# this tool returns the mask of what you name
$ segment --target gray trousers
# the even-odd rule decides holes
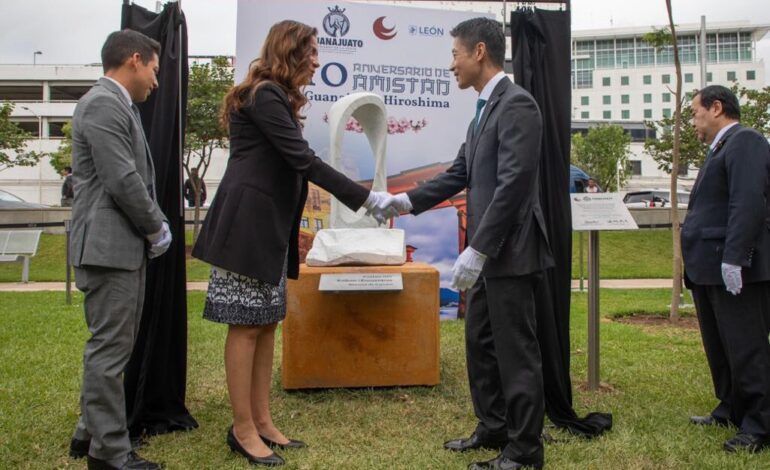
[[[75,268],[76,287],[85,295],[84,306],[86,323],[91,334],[85,345],[83,380],[80,399],[81,413],[73,438],[91,441],[89,455],[102,460],[113,460],[122,458],[132,450],[127,425],[123,375],[131,354],[139,330],[145,290],[145,262],[139,270],[133,271],[96,267]]]

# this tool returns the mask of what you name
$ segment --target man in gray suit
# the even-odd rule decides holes
[[[74,198],[70,252],[77,286],[85,295],[84,306],[86,322],[91,335],[85,345],[83,381],[80,402],[81,414],[70,447],[70,455],[75,458],[88,456],[88,469],[157,469],[160,465],[144,460],[132,451],[126,421],[123,376],[138,332],[143,304],[146,260],[161,255],[171,243],[171,235],[165,218],[156,201],[153,163],[135,103],[145,101],[156,87],[160,47],[157,42],[135,31],[123,30],[109,35],[102,49],[102,59],[105,75],[78,102],[72,122]]]
[[[539,198],[539,174],[542,127],[540,111],[531,95],[508,79],[503,71],[505,40],[500,24],[491,19],[476,18],[459,23],[450,33],[454,38],[452,70],[461,89],[472,87],[479,93],[475,116],[468,128],[466,140],[448,171],[412,190],[392,197],[384,204],[403,212],[420,213],[465,189],[467,201],[467,246],[453,266],[453,286],[460,290],[467,290],[466,333],[466,353],[471,395],[478,424],[471,437],[447,441],[444,447],[455,452],[490,447],[503,452],[492,460],[472,464],[470,468],[512,469],[530,466],[541,467],[544,459],[541,437],[544,417],[543,385],[540,350],[536,335],[534,292],[541,279],[543,270],[553,265]]]

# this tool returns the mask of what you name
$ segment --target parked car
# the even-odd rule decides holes
[[[44,208],[49,207],[41,204],[31,203],[27,202],[20,198],[10,193],[0,189],[0,209],[16,209],[39,208]]]
[[[628,208],[651,208],[670,207],[670,191],[666,190],[653,189],[630,192],[625,195],[623,201]],[[685,192],[677,192],[677,204],[678,208],[686,209],[689,201],[689,193]]]

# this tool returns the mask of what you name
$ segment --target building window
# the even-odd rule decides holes
[[[719,62],[737,62],[739,57],[738,48],[738,32],[733,33],[719,33],[717,38],[718,46],[718,52]]]
[[[11,122],[20,128],[28,133],[33,137],[40,137],[40,124],[37,120],[33,121],[29,120],[25,120],[21,121],[13,120]]]
[[[727,74],[727,80],[730,81],[736,81],[736,72],[734,71],[728,71]]]
[[[650,93],[645,93],[643,96],[643,102],[646,103],[651,103],[652,101],[652,94]]]
[[[662,113],[664,118],[670,118],[672,113],[670,108],[663,108]]]
[[[678,169],[678,176],[682,176],[683,177],[688,175],[688,167],[685,165],[680,165]]]
[[[603,119],[611,119],[611,111],[607,110],[605,111],[603,111]]]
[[[713,77],[712,72],[707,72],[706,80],[707,82],[711,82],[713,81]]]
[[[603,104],[606,105],[611,105],[611,95],[604,95],[603,98]]]
[[[667,103],[671,102],[671,93],[670,93],[667,92],[662,94],[662,102]]]
[[[643,84],[645,85],[649,85],[652,83],[652,79],[651,75],[644,75],[643,78]]]
[[[596,68],[614,68],[615,64],[615,52],[614,39],[608,40],[596,40]]]
[[[649,43],[645,41],[638,39],[636,46],[636,58],[637,66],[654,65],[655,61],[655,48]]]
[[[707,34],[707,50],[706,48],[707,62],[710,63],[716,63],[718,55],[717,52],[717,39],[716,34]]]
[[[0,88],[0,101],[39,101],[43,100],[43,86],[30,86],[20,85],[16,86],[12,85],[2,85]]]
[[[90,86],[74,86],[51,85],[50,88],[50,100],[55,101],[77,101],[90,90]]]
[[[574,66],[573,75],[574,87],[578,89],[593,88],[593,70],[594,66],[593,57],[593,49],[590,50],[591,57],[583,59],[577,59],[573,62]],[[578,42],[578,54],[588,54],[588,52],[580,52],[580,46],[581,42]]]
[[[49,121],[48,125],[49,129],[49,137],[54,138],[61,138],[65,137],[64,130],[63,132],[63,127],[66,123],[66,121]]]
[[[630,160],[629,163],[631,176],[641,176],[642,172],[642,164],[641,160]]]
[[[603,77],[602,80],[602,85],[605,86],[611,86],[611,78],[609,77]]]
[[[751,33],[747,32],[741,32],[739,35],[739,60],[742,62],[752,62],[752,48]]]
[[[652,110],[650,109],[644,109],[644,118],[647,119],[652,119]]]
[[[621,95],[621,104],[629,104],[630,100],[630,99],[629,95],[625,94],[623,95]]]
[[[630,111],[628,110],[622,110],[621,113],[621,119],[626,120],[630,119]]]
[[[667,45],[669,46],[664,46],[656,51],[656,65],[669,65],[674,63],[673,45]]]
[[[678,36],[678,48],[680,60],[682,64],[694,64],[698,62],[697,47],[697,39],[695,35],[690,35],[686,36]]]
[[[618,66],[625,68],[634,67],[635,62],[634,55],[634,38],[629,38],[627,39],[618,39],[615,41],[616,57],[616,62]]]
[[[588,111],[582,111],[581,114],[581,119],[588,119],[591,117],[589,117],[590,115]]]
[[[582,96],[581,99],[581,105],[585,106],[589,105],[589,97],[587,96]]]
[[[304,228],[309,228],[309,221],[307,217],[302,217],[301,220],[301,227]]]
[[[627,76],[621,76],[621,86],[628,86],[629,84],[629,77]]]
[[[661,78],[662,78],[662,83],[665,84],[670,84],[671,80],[670,74],[663,74]]]
[[[753,70],[747,70],[746,73],[746,79],[749,80],[755,80],[756,78],[756,72]]]
[[[323,229],[323,223],[322,219],[315,218],[314,220],[315,222],[315,230],[318,231]]]
[[[694,79],[692,73],[685,73],[684,75],[685,83],[692,83]]]

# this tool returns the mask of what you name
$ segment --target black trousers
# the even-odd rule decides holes
[[[537,339],[534,294],[537,285],[542,279],[542,272],[523,276],[498,278],[482,278],[468,291],[466,317],[466,355],[471,395],[475,412],[479,422],[476,432],[482,436],[509,441],[502,453],[512,459],[524,464],[542,464],[544,455],[540,437],[543,429],[544,403],[541,352]]]
[[[726,291],[724,286],[693,286],[693,295],[697,310],[701,333],[716,395],[720,402],[712,412],[713,416],[730,421],[743,432],[770,438],[770,342],[767,337],[770,332],[770,281],[744,285],[740,294],[735,296]]]

